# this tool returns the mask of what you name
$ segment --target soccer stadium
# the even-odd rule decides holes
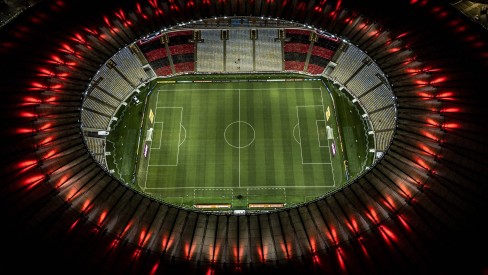
[[[488,214],[486,116],[484,96],[488,74],[488,4],[484,1],[401,0],[397,1],[311,0],[192,0],[68,1],[64,0],[4,1],[0,5],[0,49],[3,122],[1,208],[3,248],[2,266],[17,273],[84,274],[383,274],[487,274],[488,260],[485,220]]]

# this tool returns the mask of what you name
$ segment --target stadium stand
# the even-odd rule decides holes
[[[303,71],[307,57],[310,46],[310,32],[306,30],[294,29],[285,29],[285,35],[284,50],[285,70],[298,71]]]
[[[282,71],[283,67],[282,44],[278,37],[278,30],[274,29],[261,29],[261,28],[257,30],[257,39],[255,39],[255,71]]]
[[[194,43],[189,42],[193,37],[193,31],[178,31],[168,33],[168,41],[169,39],[168,47],[175,70],[175,73],[188,72],[194,71],[195,58],[194,57],[195,47]]]
[[[229,30],[229,38],[226,42],[225,60],[226,64],[226,72],[248,72],[253,71],[253,63],[254,59],[253,50],[253,41],[250,36],[250,29],[246,30]]]

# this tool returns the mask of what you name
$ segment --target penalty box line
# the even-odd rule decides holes
[[[149,166],[177,166],[179,161],[179,151],[181,135],[181,127],[179,127],[179,135],[177,153],[177,157],[176,164],[174,165],[150,165],[151,155],[151,151],[153,150],[149,150],[147,163],[144,182],[140,187],[144,190],[149,189],[151,189],[147,187],[147,181]],[[155,119],[155,123],[160,123],[156,121],[157,119],[157,113],[158,109],[163,108],[179,108],[181,109],[180,114],[180,121],[179,125],[181,126],[182,120],[183,107],[159,107],[157,106],[159,101],[159,90],[156,96]],[[160,139],[162,139],[162,129],[161,132]],[[162,142],[163,141],[160,141],[160,147]]]
[[[160,107],[156,106],[156,116],[155,114],[156,119],[155,120],[157,119],[157,109],[180,109],[180,117],[179,126],[178,143],[177,150],[176,163],[174,164],[148,164],[148,167],[171,167],[178,166],[179,160],[179,155],[180,149],[179,151],[181,137],[182,115],[184,107]],[[161,131],[160,139],[162,140],[162,132],[164,131]],[[154,122],[157,123],[164,123],[162,122]],[[160,145],[161,147],[161,143],[160,141]]]
[[[302,141],[301,137],[300,120],[299,111],[298,111],[300,107],[304,108],[311,107],[323,107],[323,105],[298,105],[300,106],[296,106],[297,112],[297,118],[299,127],[298,128],[299,138],[300,142],[299,144],[301,152],[302,165],[308,164],[313,165],[324,165],[328,164],[332,165],[332,163],[330,162],[320,162],[318,163],[304,162],[303,156]],[[320,149],[320,146],[319,147]]]
[[[320,87],[320,92],[322,104],[324,118],[326,117],[326,113],[324,104],[324,100],[322,87]],[[335,176],[334,168],[331,162],[332,177],[334,185],[336,187]],[[331,154],[330,150],[327,150],[329,154],[329,156],[332,163],[333,157]],[[329,148],[330,148],[330,144],[328,136],[327,138],[327,143]],[[330,99],[333,101],[333,98]],[[337,126],[338,128],[338,125]]]

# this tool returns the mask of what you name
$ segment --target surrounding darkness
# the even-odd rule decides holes
[[[460,39],[448,39],[452,33],[448,21],[432,10],[432,6],[440,6],[444,3],[445,8],[455,13],[444,1],[432,1],[424,8],[419,5],[408,5],[409,1],[397,0],[402,3],[394,6],[393,1],[349,1],[342,3],[374,18],[379,18],[392,29],[400,31],[410,29],[416,30],[429,29],[430,31],[418,33],[418,42],[411,45],[413,49],[417,50],[433,60],[439,66],[445,66],[448,74],[457,76],[451,87],[461,87],[465,93],[460,96],[459,106],[468,111],[454,118],[470,127],[465,133],[459,133],[477,148],[480,156],[472,157],[473,151],[464,152],[462,148],[452,144],[445,145],[447,149],[464,158],[474,158],[473,167],[463,167],[467,182],[475,183],[483,193],[476,194],[480,200],[485,200],[483,204],[477,204],[479,208],[472,209],[462,216],[452,213],[458,223],[449,230],[436,228],[443,242],[424,240],[430,250],[425,253],[431,257],[424,262],[428,270],[434,270],[433,274],[488,274],[488,238],[486,229],[488,204],[486,190],[488,161],[484,156],[488,151],[486,138],[479,138],[488,132],[486,103],[481,99],[488,90],[488,85],[482,81],[488,79],[487,59],[488,53],[486,46],[488,41],[486,31],[472,22],[465,22],[484,44],[485,51],[472,51],[464,44],[469,43]],[[12,112],[17,97],[14,93],[26,75],[33,74],[42,60],[31,59],[26,60],[24,56],[15,55],[15,53],[34,50],[30,45],[2,40],[3,36],[9,38],[12,32],[16,32],[15,37],[27,41],[46,36],[52,35],[53,45],[65,39],[58,34],[70,31],[70,26],[93,22],[91,18],[101,18],[104,14],[96,11],[124,4],[111,1],[75,0],[54,13],[52,7],[56,2],[47,0],[33,7],[45,12],[36,13],[27,10],[0,30],[0,69],[2,73],[0,81],[1,110],[4,118],[1,123],[4,130],[0,136],[3,143],[3,155],[0,164],[2,171],[16,161],[11,155],[23,147],[17,147],[17,138],[10,130],[19,123],[7,112]],[[98,265],[89,263],[85,261],[94,246],[66,246],[70,236],[46,234],[49,223],[57,217],[40,218],[41,224],[35,228],[26,227],[24,219],[37,219],[30,214],[35,212],[35,204],[30,211],[15,212],[16,205],[4,203],[14,201],[22,204],[29,197],[22,194],[14,194],[15,200],[6,197],[12,193],[1,191],[5,188],[0,183],[0,218],[2,222],[0,226],[0,247],[2,251],[0,258],[0,274],[110,274]],[[294,274],[307,274],[307,270],[297,270],[285,265],[276,268],[252,269],[249,273],[266,274],[272,271],[288,271]],[[179,269],[183,266],[175,265],[166,267],[164,274],[180,274]],[[2,173],[6,183],[17,180],[8,173]],[[456,169],[457,163],[446,158],[446,166]],[[38,28],[32,30],[32,24],[24,23],[39,20]],[[397,270],[398,274],[410,274],[410,270]],[[40,44],[36,49],[41,52],[46,49]],[[50,20],[52,11],[56,20]],[[469,66],[470,62],[481,66]],[[437,36],[428,37],[429,32]],[[392,265],[385,261],[384,265]],[[87,244],[93,240],[87,239]],[[82,243],[86,240],[76,240]],[[133,7],[132,3],[127,7]]]

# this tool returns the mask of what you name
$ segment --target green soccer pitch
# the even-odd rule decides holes
[[[199,82],[197,77],[180,77],[156,80],[137,96],[143,101],[137,105],[130,101],[125,109],[120,111],[120,118],[108,138],[107,151],[114,151],[107,163],[122,181],[157,199],[187,208],[201,208],[206,210],[247,209],[264,209],[290,206],[309,201],[343,187],[348,183],[347,173],[350,179],[360,173],[373,162],[373,154],[368,152],[369,140],[360,110],[349,99],[328,81],[297,76],[270,75],[265,77],[226,76],[214,77],[212,82]]]

